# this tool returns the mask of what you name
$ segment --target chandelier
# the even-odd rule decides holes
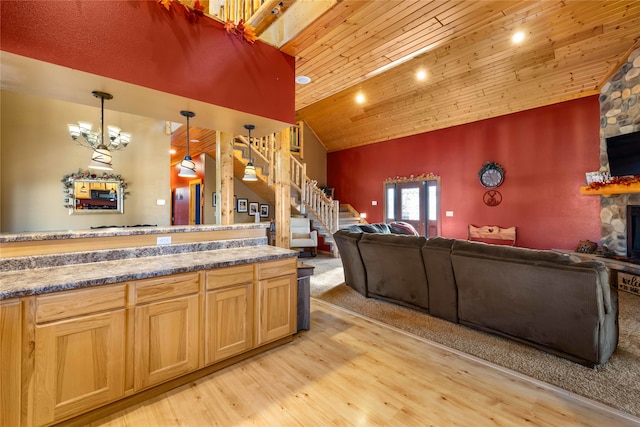
[[[105,140],[104,115],[104,101],[114,99],[111,94],[99,91],[92,91],[93,96],[101,99],[101,112],[99,128],[95,131],[92,130],[93,127],[92,123],[80,121],[75,124],[68,124],[68,128],[71,138],[80,145],[93,151],[92,158],[89,168],[105,170],[112,170],[112,159],[111,152],[117,150],[123,149],[127,147],[131,139],[131,133],[121,132],[120,128],[113,126],[107,126],[108,137]]]

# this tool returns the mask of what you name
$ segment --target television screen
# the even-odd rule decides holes
[[[607,151],[611,176],[616,177],[632,175],[640,175],[640,131],[632,133],[606,138]]]

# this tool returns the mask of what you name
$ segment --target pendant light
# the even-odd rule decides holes
[[[242,179],[244,181],[256,181],[258,180],[255,167],[252,161],[251,132],[256,126],[249,124],[244,124],[244,128],[248,130],[249,161],[245,168],[244,175]]]
[[[187,121],[186,136],[186,154],[184,158],[180,164],[180,170],[178,176],[182,177],[193,178],[197,177],[195,169],[195,164],[192,159],[190,155],[189,145],[190,141],[189,130],[189,122],[190,118],[194,117],[195,113],[188,111],[183,111],[179,111],[182,116],[186,117]]]

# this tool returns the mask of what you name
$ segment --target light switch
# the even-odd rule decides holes
[[[445,213],[446,217],[453,217],[454,215],[453,211],[446,211]]]
[[[372,206],[377,206],[377,201],[373,200],[375,201],[372,201]]]
[[[166,205],[166,200],[162,199],[157,199],[156,203],[158,207],[159,206],[163,206]]]

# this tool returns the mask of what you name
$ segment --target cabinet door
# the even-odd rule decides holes
[[[33,403],[35,425],[41,425],[79,414],[124,396],[125,332],[125,311],[121,309],[116,311],[92,315],[36,326],[35,337],[35,399]]]
[[[284,337],[295,333],[296,329],[296,319],[297,281],[295,273],[284,276],[266,279],[259,281],[258,312],[259,317],[258,340],[258,345]]]
[[[253,312],[253,299],[254,288],[253,283],[240,284],[227,288],[207,292],[207,304],[205,324],[205,363],[209,364],[241,353],[253,347],[253,325],[254,321]]]
[[[137,390],[151,386],[192,371],[198,369],[198,344],[199,318],[198,295],[195,294],[152,303],[136,307],[135,312],[135,389]]]
[[[207,290],[205,320],[205,364],[210,364],[246,351],[254,347],[254,275],[254,265],[250,264],[240,265],[213,269],[206,272],[205,277]]]
[[[0,301],[0,420],[0,427],[19,426],[21,409],[21,386],[22,316],[22,305],[20,300],[15,299],[11,300]]]

